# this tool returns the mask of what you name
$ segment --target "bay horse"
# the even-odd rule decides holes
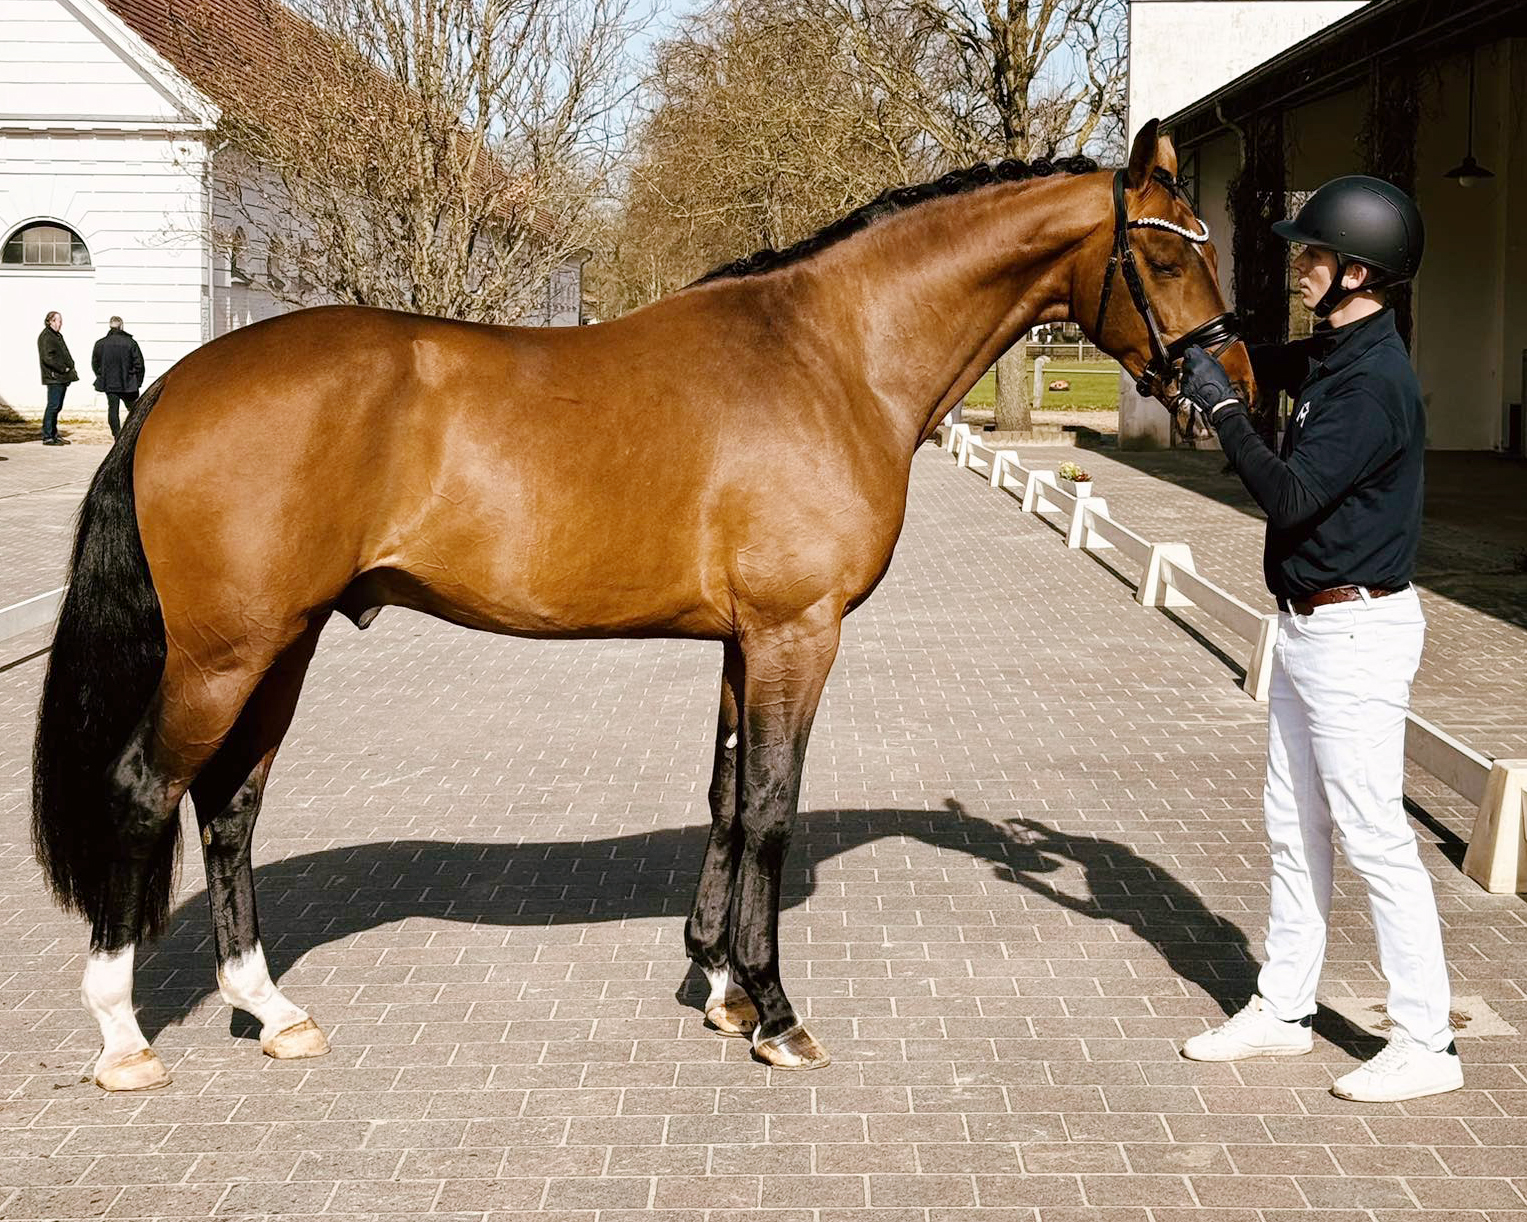
[[[170,1075],[142,1034],[132,1007],[134,948],[164,927],[173,886],[181,799],[189,791],[201,833],[221,997],[258,1019],[263,1052],[281,1059],[326,1053],[324,1032],[272,982],[258,936],[250,845],[264,787],[322,628],[336,609],[363,629],[384,605],[402,605],[477,629],[540,638],[668,636],[722,641],[723,668],[709,799],[712,821],[685,946],[710,983],[706,1020],[722,1033],[750,1036],[755,1057],[781,1069],[820,1067],[829,1056],[799,1021],[780,983],[777,939],[781,876],[811,723],[839,642],[840,622],[884,577],[903,523],[913,452],[995,359],[1035,322],[1071,319],[1165,401],[1187,342],[1216,343],[1232,376],[1250,392],[1250,363],[1227,318],[1207,233],[1176,185],[1176,152],[1152,121],[1117,174],[1080,160],[985,166],[889,193],[792,249],[758,254],[613,322],[576,329],[500,328],[349,306],[299,311],[230,333],[186,356],[147,392],[87,491],[44,686],[34,753],[33,836],[52,894],[91,923],[82,997],[103,1035],[94,1080],[107,1091],[161,1087]],[[573,429],[598,439],[590,452],[566,442]]]

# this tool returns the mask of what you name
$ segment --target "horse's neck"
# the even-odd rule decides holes
[[[846,275],[863,293],[856,328],[842,338],[854,345],[870,391],[913,445],[924,438],[1005,350],[1034,323],[1070,317],[1073,261],[1077,246],[1102,223],[1107,191],[1089,178],[1067,176],[1001,186],[927,202],[878,224],[843,249],[828,275]]]

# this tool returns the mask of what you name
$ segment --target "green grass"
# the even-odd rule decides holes
[[[1034,405],[1038,410],[1117,410],[1119,394],[1119,367],[1114,362],[1091,362],[1083,365],[1058,359],[1045,372],[1045,385],[1060,378],[1069,381],[1071,389],[1063,392],[1044,390],[1042,403]],[[995,374],[989,370],[966,397],[966,404],[973,408],[993,408],[995,400]]]

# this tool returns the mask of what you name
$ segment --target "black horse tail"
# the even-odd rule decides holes
[[[119,855],[119,810],[110,786],[110,771],[154,696],[162,676],[166,652],[163,615],[145,557],[136,514],[133,477],[135,451],[142,425],[162,390],[162,378],[143,394],[96,474],[80,509],[67,589],[56,626],[41,699],[33,759],[33,845],[51,892],[60,905],[89,919],[98,931],[105,912],[113,862]],[[179,821],[175,818],[154,850],[145,880],[142,936],[153,936],[167,920],[178,855]]]

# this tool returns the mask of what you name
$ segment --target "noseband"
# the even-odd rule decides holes
[[[1114,218],[1114,244],[1105,271],[1094,335],[1101,338],[1116,271],[1121,271],[1132,300],[1147,329],[1152,356],[1136,379],[1136,390],[1143,396],[1156,397],[1171,409],[1180,396],[1167,397],[1164,386],[1189,347],[1200,346],[1216,356],[1238,340],[1236,315],[1228,312],[1213,317],[1168,344],[1164,340],[1142,282],[1128,234],[1134,228],[1158,228],[1174,233],[1197,247],[1209,241],[1208,227],[1200,220],[1198,234],[1163,218],[1151,217],[1128,219],[1125,200],[1125,170],[1117,170],[1113,182]],[[1176,198],[1181,198],[1179,184],[1159,166],[1152,175]]]

